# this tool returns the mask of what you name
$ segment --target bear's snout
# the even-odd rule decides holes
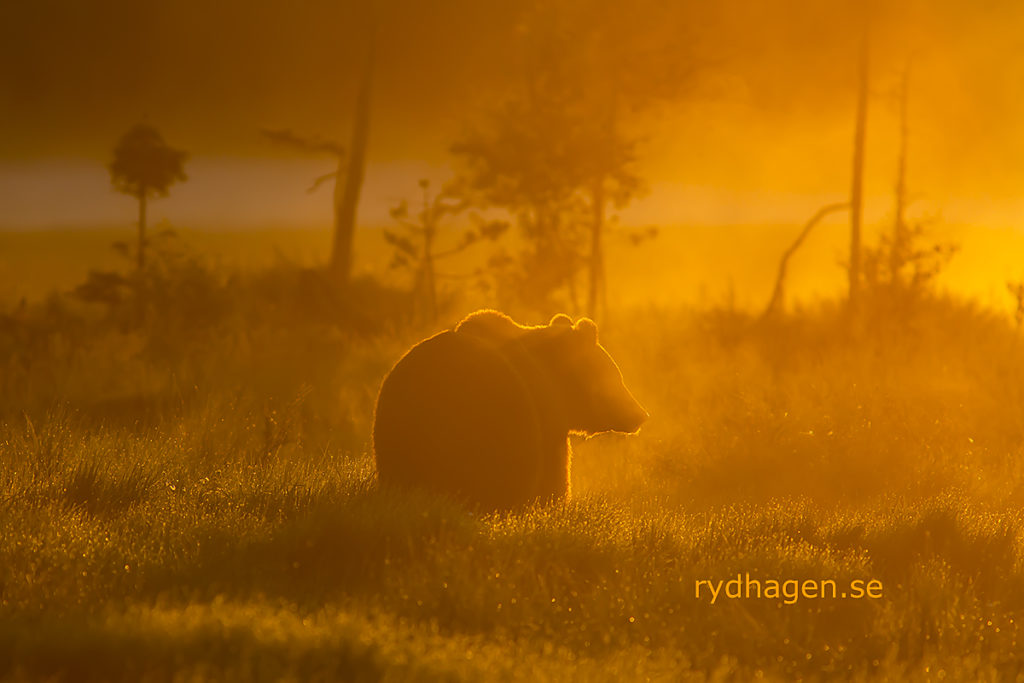
[[[650,415],[639,403],[635,403],[635,408],[631,420],[632,429],[629,429],[630,433],[638,431],[642,425],[646,422]]]
[[[620,409],[619,414],[620,418],[618,426],[614,427],[613,431],[632,434],[637,432],[650,416],[648,412],[630,395],[624,406]]]

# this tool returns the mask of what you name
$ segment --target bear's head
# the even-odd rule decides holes
[[[542,346],[544,358],[562,395],[565,415],[570,431],[587,435],[610,431],[636,433],[649,416],[625,386],[618,366],[598,341],[596,324],[588,318],[581,318],[574,324],[568,316],[561,314],[553,318],[545,329],[546,343]]]

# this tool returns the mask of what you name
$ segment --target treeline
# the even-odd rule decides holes
[[[468,286],[483,290],[490,304],[507,310],[564,311],[602,319],[608,308],[607,253],[657,237],[657,226],[626,230],[615,215],[646,190],[642,166],[647,122],[655,113],[683,108],[693,101],[726,96],[712,85],[724,78],[764,87],[753,63],[764,45],[734,45],[723,40],[726,9],[648,0],[627,8],[594,0],[576,0],[566,3],[517,5],[514,36],[507,42],[516,71],[488,85],[493,99],[483,112],[467,113],[459,134],[450,143],[453,177],[433,188],[425,180],[391,211],[395,224],[383,234],[393,253],[392,265],[403,277],[416,318],[434,323],[443,315],[444,301]],[[820,84],[832,94],[844,91],[853,135],[852,184],[836,191],[837,201],[826,209],[850,214],[850,249],[844,265],[849,275],[848,304],[856,309],[865,288],[920,290],[951,255],[952,246],[932,244],[922,225],[908,218],[908,104],[912,95],[910,46],[893,45],[889,29],[909,22],[911,11],[856,4],[824,12],[807,8],[807,25],[788,27],[794,38],[788,59],[828,56],[845,75],[841,83]],[[354,248],[360,198],[374,121],[373,93],[390,74],[380,66],[383,54],[413,58],[392,41],[392,27],[404,5],[398,1],[387,6],[370,3],[350,17],[352,48],[346,70],[352,83],[350,129],[339,135],[270,127],[260,132],[264,141],[299,153],[330,157],[335,169],[313,180],[309,190],[333,186],[333,241],[323,267],[325,280],[343,299],[360,262]],[[900,76],[900,154],[895,176],[893,217],[879,245],[867,244],[862,236],[864,158],[868,151],[873,82]],[[140,271],[146,268],[146,204],[185,179],[186,153],[166,144],[152,125],[134,126],[117,144],[110,170],[114,187],[137,199],[139,212],[135,260]],[[783,256],[774,295],[764,314],[773,315],[784,309],[786,265],[817,221],[812,219]],[[108,298],[126,283],[108,273],[95,275],[86,288],[93,297]],[[446,266],[454,255],[472,250],[477,267],[456,272]],[[796,99],[811,83],[776,83]]]

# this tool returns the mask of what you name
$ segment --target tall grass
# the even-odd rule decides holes
[[[927,298],[905,317],[882,316],[853,327],[828,305],[759,325],[740,312],[642,309],[621,312],[601,336],[653,418],[638,437],[604,436],[575,444],[573,500],[512,515],[477,515],[430,495],[377,488],[368,443],[375,390],[392,362],[427,329],[408,327],[352,331],[322,312],[298,316],[285,302],[263,314],[248,293],[275,291],[266,279],[259,285],[236,284],[224,312],[198,331],[185,324],[111,326],[102,311],[59,300],[25,312],[6,337],[0,438],[0,678],[74,680],[663,680],[800,679],[1011,680],[1023,673],[1017,652],[1024,609],[1021,347],[1007,322],[960,302]],[[695,581],[745,574],[765,579],[878,579],[885,591],[878,600],[720,600],[695,597]]]

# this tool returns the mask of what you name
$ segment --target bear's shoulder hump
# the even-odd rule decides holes
[[[456,326],[455,333],[497,343],[514,340],[522,336],[528,328],[521,326],[505,314],[495,310],[480,310],[469,315]]]

